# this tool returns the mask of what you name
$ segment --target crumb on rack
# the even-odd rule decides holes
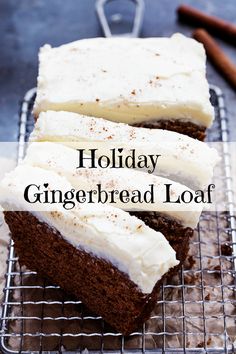
[[[211,336],[207,341],[207,345],[209,346],[211,344],[212,340]]]
[[[226,243],[224,244],[222,244],[221,247],[221,254],[225,256],[231,256],[232,254],[232,249],[230,245]]]
[[[213,266],[213,270],[217,271],[214,273],[214,277],[217,278],[221,277],[220,276],[221,269],[220,265],[218,265],[214,267]]]
[[[198,349],[199,348],[205,347],[204,346],[204,342],[203,341],[197,344]]]

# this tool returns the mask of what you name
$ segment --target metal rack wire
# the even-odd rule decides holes
[[[70,353],[82,352],[86,348],[92,353],[156,353],[160,352],[171,353],[234,353],[233,338],[236,334],[236,317],[235,312],[236,304],[235,289],[236,265],[236,225],[234,213],[232,185],[230,166],[230,157],[227,144],[228,136],[226,112],[222,92],[216,87],[211,88],[211,97],[216,113],[216,119],[213,127],[209,133],[209,141],[222,141],[223,157],[224,168],[219,170],[216,178],[223,182],[224,191],[227,195],[229,205],[227,214],[217,211],[203,214],[190,246],[190,256],[176,277],[162,286],[156,307],[150,319],[136,332],[127,337],[113,331],[100,317],[90,313],[80,301],[69,298],[60,288],[47,283],[34,272],[29,271],[19,266],[15,255],[13,242],[10,243],[7,263],[6,284],[4,290],[4,299],[0,333],[0,348],[5,353],[59,353],[63,351]],[[34,123],[31,111],[35,95],[34,88],[27,93],[21,105],[20,116],[18,161],[24,156],[25,144]]]

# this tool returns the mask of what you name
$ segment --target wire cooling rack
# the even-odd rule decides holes
[[[234,342],[236,335],[236,300],[235,296],[236,256],[236,231],[230,169],[230,157],[227,144],[228,136],[226,112],[222,92],[216,87],[211,87],[211,99],[215,108],[216,118],[213,128],[209,132],[208,141],[222,141],[223,168],[218,169],[216,180],[222,184],[222,190],[228,197],[228,213],[217,212],[203,213],[198,227],[191,242],[189,256],[178,275],[168,283],[164,284],[160,290],[159,299],[150,319],[136,332],[127,337],[113,331],[100,317],[90,313],[81,302],[70,298],[59,288],[47,283],[34,272],[25,269],[19,266],[14,251],[13,242],[10,243],[7,263],[6,284],[4,290],[4,299],[1,323],[1,350],[5,353],[58,353],[62,352],[73,353],[86,352],[93,353],[156,353],[160,352],[171,353],[234,353]],[[19,144],[18,161],[24,156],[25,144],[32,129],[34,122],[31,112],[36,90],[32,89],[27,93],[21,105],[20,113]]]

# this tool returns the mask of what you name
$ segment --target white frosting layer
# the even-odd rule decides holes
[[[158,280],[171,268],[179,263],[176,259],[175,252],[169,244],[165,237],[159,232],[154,231],[137,218],[122,210],[105,205],[95,204],[83,204],[70,211],[66,211],[61,204],[30,204],[24,199],[23,194],[26,186],[33,183],[38,185],[49,184],[47,190],[58,189],[65,192],[73,188],[68,181],[54,172],[35,167],[24,165],[20,165],[4,178],[0,185],[0,202],[5,209],[10,210],[22,210],[29,211],[41,221],[58,230],[63,237],[74,246],[84,250],[113,263],[119,270],[126,273],[135,284],[140,288],[143,293],[150,293]]]
[[[205,74],[205,52],[203,46],[195,40],[176,33],[170,38],[148,38],[144,39],[116,38],[98,38],[81,40],[53,48],[47,44],[41,48],[39,56],[39,69],[37,94],[34,112],[37,117],[41,111],[52,110],[65,110],[131,124],[154,119],[180,119],[189,120],[194,123],[208,127],[214,118],[213,108],[209,101],[209,89]]]
[[[61,112],[47,111],[40,114],[31,137],[31,141],[55,141],[60,142],[66,145],[73,146],[72,142],[90,142],[94,143],[94,148],[99,148],[98,153],[107,155],[108,151],[115,143],[119,143],[119,147],[136,148],[140,153],[149,154],[160,154],[161,158],[159,159],[157,173],[178,181],[191,187],[204,188],[211,182],[213,174],[214,167],[219,160],[218,154],[216,150],[210,147],[205,143],[189,137],[185,135],[165,130],[141,128],[135,128],[123,123],[110,122],[105,120],[69,112]],[[99,145],[98,142],[104,143]]]
[[[129,191],[138,190],[143,194],[147,190],[152,183],[155,187],[154,194],[155,203],[129,203],[125,204],[119,201],[116,195],[117,204],[112,205],[122,209],[129,210],[136,209],[134,210],[156,211],[161,212],[168,216],[177,220],[184,226],[194,228],[197,226],[203,208],[203,204],[198,204],[193,202],[188,204],[163,203],[166,198],[166,191],[165,184],[171,184],[171,198],[175,200],[186,190],[190,190],[185,186],[165,178],[145,173],[131,169],[103,169],[99,168],[93,169],[88,168],[84,169],[77,169],[78,161],[78,151],[62,145],[48,142],[40,142],[38,143],[31,143],[28,148],[26,156],[22,163],[53,171],[66,178],[76,190],[82,189],[86,191],[96,189],[97,184],[101,184],[102,188],[107,191],[116,189],[120,191],[124,189]]]

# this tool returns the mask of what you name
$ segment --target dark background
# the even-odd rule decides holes
[[[54,46],[82,38],[103,36],[94,9],[95,0],[0,0],[0,123],[0,141],[17,141],[17,130],[19,102],[27,90],[36,85],[37,69],[37,55],[39,47],[46,43],[50,43]],[[225,19],[236,23],[236,0],[203,0],[199,1],[173,0],[145,0],[146,6],[141,36],[145,37],[152,36],[168,36],[178,31],[191,36],[193,28],[178,23],[175,11],[180,3],[190,4],[210,14],[219,16]],[[236,103],[236,94],[214,69],[208,64],[207,73],[210,83],[218,85],[225,93],[228,110],[230,134],[231,140],[236,140],[236,119],[235,115]],[[218,40],[219,43],[229,56],[236,62],[236,48]],[[116,9],[118,13],[124,10],[124,1],[120,4],[116,3]],[[129,9],[125,8],[129,20]]]

